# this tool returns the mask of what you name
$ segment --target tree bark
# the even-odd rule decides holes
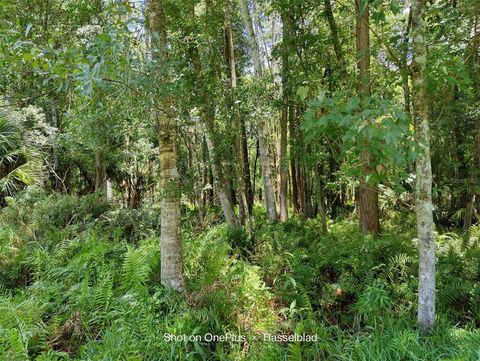
[[[290,36],[288,15],[285,13],[282,14],[283,32],[282,75],[282,93],[283,102],[280,126],[280,153],[279,157],[280,183],[279,190],[280,212],[280,220],[283,222],[288,219],[288,175],[288,161],[287,157],[288,135],[289,93],[288,75],[289,67],[288,60],[289,57],[287,52]]]
[[[317,190],[316,188],[317,198],[318,208],[321,220],[322,228],[323,232],[328,232],[327,221],[326,217],[325,204],[325,199],[323,190],[322,173],[322,168],[319,164],[315,168],[315,173],[317,180],[316,179]]]
[[[331,2],[331,0],[324,0],[324,10],[329,26],[333,44],[334,49],[337,59],[340,70],[341,75],[344,80],[347,76],[347,73],[342,49],[340,43],[338,35],[338,30],[335,19],[333,13]]]
[[[232,228],[236,228],[238,225],[231,198],[225,186],[224,182],[222,182],[223,177],[219,168],[221,167],[216,156],[214,144],[212,138],[213,129],[208,129],[209,125],[207,123],[205,131],[205,137],[209,154],[213,179],[220,203],[222,209],[224,214],[227,225]]]
[[[271,164],[271,159],[268,148],[268,145],[265,133],[264,119],[259,116],[257,123],[257,133],[259,144],[259,153],[261,164],[265,203],[268,219],[271,221],[275,221],[277,217],[275,201],[275,194],[272,177]],[[260,80],[263,76],[263,69],[260,56],[259,48],[254,31],[247,0],[239,0],[243,19],[247,32],[252,55],[254,68],[256,76]],[[259,108],[261,104],[259,101]]]
[[[53,100],[51,106],[52,127],[55,128],[56,133],[55,134],[52,143],[52,154],[53,166],[54,178],[55,178],[53,186],[55,191],[60,191],[61,185],[58,173],[60,169],[59,165],[58,150],[58,136],[59,132],[58,119],[57,107],[55,99]],[[65,191],[65,186],[64,189]]]
[[[472,168],[468,190],[468,203],[464,220],[463,228],[467,233],[472,224],[475,208],[475,204],[477,196],[476,185],[478,181],[478,175],[480,172],[480,118],[478,115],[475,123],[474,146],[474,163]],[[480,41],[480,32],[478,32],[478,15],[474,18],[473,35],[473,39],[472,43],[470,61],[467,61],[473,81],[475,89],[480,89],[480,78],[479,74],[480,66],[480,57],[477,51]],[[477,94],[475,99],[479,100],[480,96]]]
[[[363,233],[380,234],[379,210],[378,201],[378,187],[367,183],[366,176],[372,172],[371,165],[371,156],[366,149],[367,144],[363,144],[364,149],[361,152],[359,161],[362,174],[360,177],[360,182],[357,193],[358,196],[357,203],[359,213],[360,227]],[[369,10],[368,5],[362,10],[361,0],[356,0],[356,37],[357,65],[357,91],[361,101],[363,104],[365,99],[371,95],[370,76],[370,55],[369,22]]]
[[[411,101],[409,81],[408,62],[409,51],[408,47],[409,39],[409,35],[411,30],[412,18],[412,12],[410,6],[409,16],[408,14],[407,24],[404,35],[402,45],[402,53],[401,58],[403,69],[399,69],[402,73],[402,84],[404,99],[404,110],[407,114],[411,114]]]
[[[419,278],[418,301],[418,324],[422,334],[429,334],[435,323],[435,250],[434,227],[432,207],[432,176],[430,154],[430,135],[428,113],[428,101],[426,92],[425,73],[427,55],[425,13],[425,0],[412,0],[412,22],[413,56],[411,68],[411,76],[413,84],[413,112],[416,141],[420,151],[416,163],[416,208],[419,254]]]
[[[227,57],[230,73],[230,83],[232,99],[231,111],[235,126],[237,130],[236,133],[235,145],[237,157],[236,170],[238,183],[239,219],[240,223],[243,224],[248,223],[250,231],[254,231],[250,222],[250,218],[245,175],[245,161],[244,156],[243,141],[245,138],[245,134],[242,134],[242,130],[245,131],[245,127],[241,125],[241,119],[239,107],[236,101],[237,81],[236,67],[232,28],[228,5],[227,5],[225,13],[226,17],[226,37]]]
[[[168,95],[159,100],[165,113],[160,111],[157,106],[155,114],[158,128],[160,163],[160,177],[161,193],[160,197],[161,213],[161,233],[160,237],[161,259],[161,282],[165,287],[172,288],[183,293],[185,289],[180,227],[181,218],[180,209],[180,184],[177,166],[177,149],[176,144],[177,140],[176,123],[174,112],[173,98]],[[150,0],[149,5],[149,21],[150,31],[152,35],[153,59],[157,61],[160,66],[168,60],[167,33],[165,15],[162,0]],[[170,79],[163,79],[164,82]]]
[[[96,192],[105,191],[106,189],[106,169],[104,159],[102,153],[98,149],[95,153],[95,190]]]

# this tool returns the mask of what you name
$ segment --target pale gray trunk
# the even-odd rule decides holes
[[[159,128],[160,156],[161,200],[160,198],[161,218],[161,280],[162,284],[182,292],[184,291],[183,265],[180,226],[181,221],[180,206],[180,187],[179,176],[177,166],[175,118],[172,116],[165,116],[157,113],[157,119]],[[167,101],[163,102],[164,106]],[[168,108],[173,111],[172,107]]]
[[[107,178],[106,183],[106,192],[107,200],[109,200],[109,201],[113,199],[113,195],[112,184],[111,179]]]
[[[168,95],[159,100],[154,100],[156,121],[158,129],[160,168],[160,180],[161,192],[160,196],[161,218],[160,246],[161,250],[161,282],[165,287],[172,288],[183,293],[185,288],[180,227],[181,218],[180,209],[180,185],[177,167],[176,140],[177,136],[176,129],[176,120],[174,113],[173,99]],[[167,34],[164,10],[160,0],[152,0],[149,4],[149,23],[152,36],[152,45],[157,52],[153,54],[153,59],[158,61],[160,67],[168,58],[166,38]],[[162,81],[169,81],[165,77]]]
[[[206,126],[205,133],[205,138],[207,145],[209,155],[210,159],[211,167],[215,185],[215,189],[218,195],[219,200],[228,226],[234,228],[238,226],[236,217],[230,197],[225,186],[221,180],[221,171],[218,166],[218,163],[215,156],[215,150],[212,139],[213,137],[210,130]]]
[[[277,217],[275,201],[275,194],[272,177],[271,164],[271,158],[269,154],[268,146],[265,131],[264,119],[259,115],[257,123],[257,133],[259,144],[259,153],[261,164],[264,193],[265,202],[268,219],[271,221],[275,221]],[[249,9],[247,0],[239,0],[241,7],[242,15],[247,32],[252,55],[253,63],[256,75],[259,79],[263,77],[263,71],[258,44],[255,35]],[[261,109],[261,103],[259,102],[259,108]]]
[[[54,139],[53,137],[52,146],[53,171],[55,177],[55,181],[54,186],[55,190],[58,191],[60,187],[60,183],[61,179],[58,174],[59,169],[58,148],[58,118],[57,109],[55,101],[52,101],[51,108],[52,122],[52,126],[55,130]]]
[[[432,175],[430,155],[430,137],[428,113],[428,102],[426,93],[425,74],[426,61],[427,57],[425,13],[425,0],[412,0],[412,21],[413,55],[411,74],[413,86],[413,113],[416,142],[420,149],[419,155],[416,161],[416,204],[417,226],[419,253],[419,278],[418,301],[418,324],[423,334],[428,334],[431,330],[435,323],[435,250],[434,227],[432,208]]]

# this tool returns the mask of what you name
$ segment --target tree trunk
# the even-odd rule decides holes
[[[363,144],[364,148],[361,152],[359,161],[362,172],[357,193],[358,196],[357,203],[359,213],[360,227],[363,233],[380,234],[379,210],[378,201],[378,187],[375,185],[371,185],[366,182],[366,176],[372,172],[371,165],[371,156],[366,149],[369,144]],[[369,10],[368,5],[362,10],[360,0],[356,0],[356,37],[357,65],[357,90],[362,104],[365,99],[371,95],[370,76],[370,52],[369,29]]]
[[[413,112],[416,141],[420,151],[416,163],[416,207],[419,253],[419,278],[418,301],[418,324],[423,334],[429,334],[435,323],[435,250],[434,227],[432,208],[432,176],[430,154],[430,135],[428,113],[428,104],[425,80],[425,70],[427,57],[425,13],[425,0],[412,0],[412,22],[413,56],[411,68],[411,74],[413,85]]]
[[[288,59],[289,57],[287,51],[290,38],[289,23],[288,14],[282,14],[283,32],[282,76],[282,92],[283,102],[280,126],[280,153],[279,157],[280,183],[279,190],[280,212],[280,219],[282,222],[288,219],[288,168],[287,150],[288,140],[289,89],[288,80],[288,74],[289,68]]]
[[[238,226],[236,217],[230,195],[229,194],[224,183],[222,181],[223,177],[220,169],[220,165],[216,156],[215,148],[212,139],[212,130],[208,128],[208,124],[205,130],[205,137],[209,154],[211,166],[212,173],[215,186],[218,196],[225,218],[227,225],[232,228],[236,228]]]
[[[267,140],[265,134],[264,118],[259,117],[257,123],[257,133],[259,144],[259,153],[261,164],[263,185],[265,197],[265,202],[268,219],[271,221],[275,221],[277,217],[275,202],[275,193],[273,185],[271,166],[271,158],[269,154]],[[263,77],[263,68],[261,62],[259,48],[254,31],[247,0],[240,0],[242,15],[247,32],[252,55],[255,72],[257,78],[260,79]],[[259,109],[261,104],[259,103]]]
[[[239,220],[241,224],[248,223],[250,231],[253,231],[253,227],[250,220],[249,208],[247,194],[247,190],[244,165],[245,165],[243,141],[246,137],[244,133],[243,135],[241,130],[245,131],[245,127],[241,125],[240,112],[236,99],[237,83],[237,79],[233,37],[231,22],[228,5],[227,4],[226,13],[226,31],[227,49],[226,53],[230,71],[230,82],[232,97],[232,102],[231,109],[237,131],[236,138],[236,152],[237,156],[236,169],[238,184],[239,212]]]
[[[176,129],[176,119],[174,115],[173,97],[166,96],[154,104],[160,104],[162,112],[157,105],[155,113],[158,128],[160,167],[160,177],[161,193],[160,197],[161,215],[161,283],[166,287],[172,288],[183,293],[185,289],[180,227],[181,218],[180,209],[180,182],[177,168]],[[160,67],[168,58],[167,37],[166,23],[162,0],[151,0],[149,4],[149,23],[154,51],[153,59],[158,61]],[[167,82],[170,79],[162,79]]]
[[[106,183],[106,194],[107,200],[111,201],[113,198],[112,182],[110,178],[107,178]]]
[[[96,151],[95,156],[95,190],[96,192],[105,191],[106,189],[106,169],[104,160],[103,156],[100,151]]]
[[[329,26],[333,44],[334,49],[337,59],[340,70],[341,75],[344,80],[347,76],[347,73],[342,49],[340,43],[338,35],[338,30],[335,19],[333,13],[331,2],[331,0],[324,0],[324,10]]]
[[[51,105],[52,127],[56,130],[52,143],[52,154],[53,166],[54,178],[55,178],[53,186],[55,191],[59,191],[61,187],[60,181],[60,177],[58,173],[60,169],[59,165],[58,150],[58,135],[59,133],[57,108],[55,100],[53,100]],[[65,191],[65,186],[64,189]]]
[[[480,118],[476,122],[476,126],[474,138],[474,165],[470,176],[468,188],[468,198],[465,216],[464,218],[463,229],[468,232],[472,224],[474,213],[475,207],[474,207],[477,194],[475,187],[476,188],[478,180],[478,175],[480,171]]]
[[[474,163],[472,168],[468,190],[468,203],[464,220],[463,228],[467,231],[467,233],[472,224],[475,208],[475,203],[477,196],[476,186],[478,181],[478,175],[480,172],[480,118],[478,115],[475,124],[474,147]],[[480,66],[480,57],[476,51],[480,43],[480,32],[478,32],[478,15],[474,18],[473,37],[471,52],[472,56],[468,64],[475,88],[479,90],[480,84],[480,78],[479,74]],[[480,96],[477,94],[476,98],[479,100]]]
[[[404,35],[402,45],[402,51],[401,60],[403,69],[399,69],[402,73],[402,84],[404,100],[404,110],[407,114],[411,114],[411,106],[410,108],[411,101],[409,81],[408,61],[409,53],[408,45],[409,41],[409,35],[411,30],[412,16],[411,6],[410,8],[409,15],[407,20],[407,24]]]
[[[326,232],[328,231],[326,216],[325,205],[325,201],[323,192],[322,171],[322,166],[321,168],[318,164],[315,168],[315,173],[317,180],[316,179],[317,190],[316,188],[317,198],[318,208],[321,220],[322,228],[323,231]]]

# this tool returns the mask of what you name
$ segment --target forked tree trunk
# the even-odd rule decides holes
[[[372,172],[371,165],[371,156],[366,149],[367,144],[363,144],[364,149],[361,152],[359,161],[362,173],[356,194],[358,195],[357,204],[359,213],[360,227],[363,233],[380,234],[379,210],[378,199],[378,187],[367,183],[366,176]],[[361,101],[363,104],[365,99],[371,95],[370,78],[370,52],[369,29],[369,10],[368,5],[362,10],[361,0],[356,0],[356,37],[357,65],[357,91]]]
[[[259,153],[261,164],[265,203],[268,219],[274,222],[277,218],[275,200],[275,195],[271,167],[271,158],[269,154],[268,145],[265,133],[264,119],[260,115],[257,122],[257,133],[259,144]],[[252,55],[256,77],[260,79],[263,77],[263,68],[261,62],[259,49],[255,34],[247,0],[239,0],[240,2],[242,15],[247,32]]]
[[[429,334],[435,323],[435,250],[434,227],[432,208],[432,175],[430,155],[430,135],[428,113],[428,104],[425,80],[425,71],[427,56],[425,13],[425,0],[412,0],[412,22],[413,56],[411,68],[411,75],[413,86],[413,113],[416,141],[419,148],[419,154],[416,160],[416,204],[417,226],[419,253],[419,278],[418,301],[418,324],[422,334]]]
[[[155,101],[156,107],[155,112],[158,129],[160,164],[160,176],[161,194],[160,198],[161,214],[161,239],[160,243],[161,253],[161,283],[165,286],[181,292],[185,292],[180,226],[181,219],[180,208],[180,185],[177,167],[177,153],[176,144],[177,140],[176,123],[174,112],[173,98],[167,95],[159,101]],[[166,39],[167,34],[165,17],[163,5],[161,0],[150,0],[149,5],[149,24],[152,37],[153,57],[160,65],[168,59],[168,51]]]

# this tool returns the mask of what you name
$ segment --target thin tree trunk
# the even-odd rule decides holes
[[[404,111],[409,115],[411,111],[410,103],[411,104],[410,88],[409,83],[408,61],[409,51],[408,52],[409,35],[411,30],[412,16],[411,6],[410,8],[407,23],[406,29],[404,34],[403,41],[402,58],[401,58],[403,69],[399,69],[402,73],[402,84],[404,99]]]
[[[110,178],[107,178],[106,183],[106,194],[107,200],[111,201],[113,198],[112,182]]]
[[[59,169],[58,148],[58,117],[57,108],[55,100],[53,100],[51,105],[52,127],[56,130],[52,144],[52,149],[53,169],[55,181],[54,182],[54,187],[55,191],[59,191],[60,187],[59,177],[58,173]]]
[[[280,154],[279,158],[280,182],[279,190],[280,212],[280,219],[282,222],[288,220],[288,163],[287,156],[288,134],[288,123],[289,101],[289,95],[288,72],[289,71],[288,56],[287,52],[290,36],[288,14],[282,14],[283,32],[283,43],[282,66],[282,92],[283,102],[280,126]]]
[[[236,101],[237,81],[236,67],[235,58],[232,28],[228,5],[227,4],[226,13],[226,21],[227,59],[229,64],[230,74],[230,82],[232,97],[232,107],[234,122],[237,128],[236,141],[236,152],[237,156],[236,169],[238,184],[239,212],[239,220],[242,225],[248,222],[250,231],[254,231],[250,221],[249,208],[248,204],[244,165],[245,165],[243,146],[243,140],[245,136],[242,132],[239,107]],[[245,129],[243,126],[243,132]]]
[[[412,0],[412,22],[413,56],[411,70],[411,74],[413,85],[413,112],[416,142],[420,149],[416,164],[416,208],[419,254],[419,278],[418,301],[418,324],[423,334],[429,334],[435,323],[435,250],[434,227],[432,207],[432,175],[430,155],[430,135],[428,113],[428,101],[426,92],[425,73],[427,55],[425,13],[425,0]]]
[[[95,156],[95,192],[99,192],[106,189],[106,170],[103,156],[100,151],[96,151]]]
[[[333,44],[334,50],[336,55],[342,78],[346,78],[347,74],[343,52],[340,43],[338,35],[338,30],[335,19],[333,13],[331,2],[331,0],[324,0],[324,10],[329,26]]]
[[[271,221],[275,221],[277,217],[275,202],[275,193],[273,185],[273,181],[271,167],[271,159],[269,154],[268,145],[265,133],[264,119],[259,116],[257,123],[257,133],[259,144],[259,152],[261,164],[265,203],[268,219]],[[256,77],[260,79],[263,77],[263,68],[261,62],[259,48],[255,35],[247,0],[240,0],[242,15],[247,32],[253,60]]]
[[[469,182],[468,191],[468,200],[464,219],[463,228],[466,232],[469,230],[472,224],[474,213],[475,207],[474,207],[477,194],[475,189],[477,185],[478,179],[478,174],[480,171],[480,118],[476,122],[476,126],[474,138],[474,165],[471,174]]]
[[[328,232],[325,207],[325,201],[323,192],[322,175],[322,170],[319,164],[315,168],[315,173],[317,180],[316,179],[317,190],[316,188],[317,198],[318,208],[321,220],[322,228],[323,232]]]
[[[480,117],[477,116],[475,127],[474,144],[474,163],[472,168],[468,190],[468,203],[464,220],[463,228],[467,233],[472,224],[475,210],[475,204],[477,196],[476,185],[478,181],[478,175],[480,172]],[[480,57],[476,51],[480,42],[480,32],[478,32],[478,15],[474,18],[473,33],[473,38],[471,50],[471,59],[468,63],[476,90],[480,88],[480,79],[478,70],[480,70]],[[480,99],[480,97],[477,93],[476,99]]]
[[[371,156],[366,149],[361,151],[359,162],[362,172],[357,193],[358,197],[357,202],[361,230],[365,233],[380,234],[379,210],[378,201],[378,186],[366,183],[366,176],[373,171],[371,168]],[[370,76],[370,59],[369,22],[369,10],[368,5],[362,10],[360,0],[356,0],[356,35],[357,67],[358,71],[357,80],[357,90],[362,103],[365,99],[371,95]],[[363,146],[366,148],[367,144]]]
[[[160,194],[161,217],[161,233],[160,237],[161,259],[161,283],[165,286],[183,293],[185,289],[180,227],[181,218],[180,209],[180,184],[177,166],[177,154],[176,144],[177,140],[176,121],[174,114],[173,97],[166,96],[159,102],[164,112],[160,112],[157,106],[155,112],[158,129],[159,147],[161,196]],[[168,56],[166,23],[162,0],[152,0],[149,4],[149,23],[152,36],[152,44],[155,49],[153,58],[158,61],[160,65],[167,60]]]
[[[232,228],[236,228],[238,226],[236,217],[230,195],[227,190],[224,183],[221,181],[223,177],[221,173],[220,166],[216,156],[215,149],[212,139],[212,130],[207,128],[205,131],[205,137],[210,158],[211,168],[216,190],[218,195],[219,200],[224,214],[227,225]]]

